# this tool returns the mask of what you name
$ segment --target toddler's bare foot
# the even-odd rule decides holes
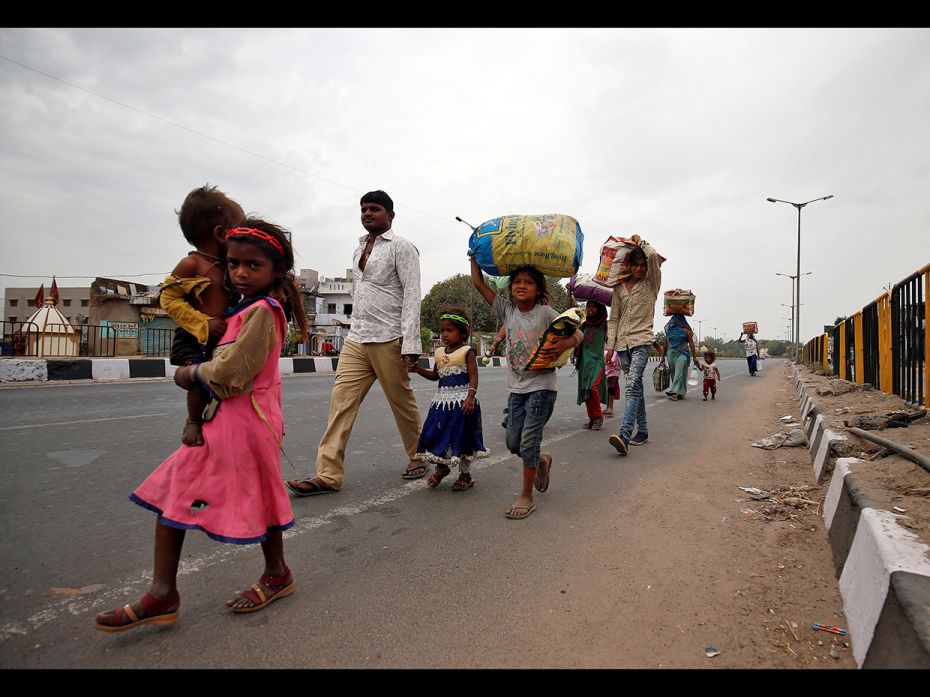
[[[202,424],[198,422],[188,419],[185,424],[182,434],[182,443],[189,446],[200,446],[204,444],[202,433]]]

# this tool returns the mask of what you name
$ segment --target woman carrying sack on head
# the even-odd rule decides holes
[[[693,341],[693,332],[684,314],[676,313],[671,316],[665,328],[670,379],[670,386],[666,393],[670,400],[675,401],[684,398],[687,392],[687,381],[690,362],[697,367],[699,363],[695,355],[696,353]]]

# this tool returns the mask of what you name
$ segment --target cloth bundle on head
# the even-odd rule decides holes
[[[711,355],[716,357],[716,353],[715,348],[701,345],[700,350],[701,355]]]
[[[675,289],[664,292],[663,296],[663,312],[665,316],[671,316],[675,314],[680,314],[692,316],[695,310],[695,297],[694,293],[687,289]]]
[[[592,274],[586,273],[576,273],[565,286],[577,300],[594,300],[608,307],[612,304],[613,291],[600,284],[594,282]]]
[[[583,235],[579,222],[572,217],[560,214],[539,215],[507,215],[487,221],[475,228],[469,240],[469,248],[480,268],[486,273],[493,276],[505,275],[522,266],[531,265],[545,275],[560,278],[569,277],[576,273],[582,260],[583,248]]]
[[[593,277],[594,282],[607,287],[612,288],[627,280],[631,275],[629,260],[630,253],[639,247],[632,240],[622,237],[610,236],[601,247],[598,267]],[[660,265],[667,259],[661,255],[658,255]]]

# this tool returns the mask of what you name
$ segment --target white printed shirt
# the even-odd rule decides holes
[[[420,271],[418,250],[411,242],[389,230],[376,237],[364,271],[358,266],[368,238],[367,234],[359,238],[359,246],[353,254],[353,306],[351,327],[347,339],[357,343],[380,343],[402,338],[401,353],[420,355],[422,346],[420,332]]]

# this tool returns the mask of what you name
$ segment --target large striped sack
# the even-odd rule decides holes
[[[630,276],[628,256],[638,246],[629,238],[610,236],[601,248],[598,267],[593,277],[594,282],[604,286],[612,288],[627,280]],[[659,264],[667,259],[659,254]]]
[[[539,340],[525,367],[525,370],[540,370],[561,367],[567,363],[575,348],[570,348],[554,359],[544,358],[539,354],[544,348],[550,346],[561,339],[574,334],[575,330],[582,324],[585,318],[584,312],[579,308],[570,308],[553,319]]]
[[[743,322],[742,325],[744,334],[758,334],[758,323],[751,321],[749,322]]]
[[[683,314],[689,316],[694,315],[695,305],[695,296],[690,290],[684,289],[674,289],[665,292],[663,295],[663,310],[664,316],[670,316],[674,314]]]
[[[476,228],[469,239],[469,247],[481,269],[486,273],[493,276],[507,275],[521,266],[531,265],[545,275],[557,278],[567,278],[576,273],[582,261],[583,249],[583,234],[578,221],[568,215],[554,214],[540,215],[511,215],[499,217],[485,222]]]
[[[583,300],[594,300],[604,305],[609,308],[612,303],[613,292],[605,287],[594,282],[592,274],[584,273],[579,273],[572,276],[566,287],[576,299]]]

